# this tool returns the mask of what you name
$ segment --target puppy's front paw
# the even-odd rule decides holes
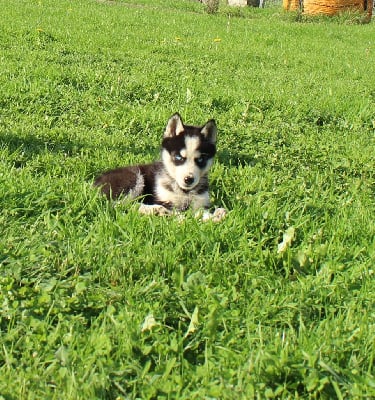
[[[204,222],[210,221],[210,220],[214,222],[219,222],[224,219],[227,213],[225,209],[223,208],[216,208],[213,213],[207,210],[204,210],[206,211],[196,213],[196,217],[201,219]]]
[[[223,208],[216,208],[213,214],[212,213],[212,218],[213,222],[219,222],[225,218],[227,214],[227,211]]]
[[[169,210],[161,205],[153,205],[141,204],[138,211],[139,211],[139,213],[146,215],[154,215],[163,216],[170,215],[171,213]]]

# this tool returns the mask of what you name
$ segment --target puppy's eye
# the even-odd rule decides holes
[[[180,155],[182,154],[176,153],[178,154],[174,154],[172,158],[175,163],[178,164],[182,164],[185,160],[185,158]]]
[[[201,156],[195,159],[196,164],[199,166],[204,166],[207,160],[207,157],[203,155],[201,155]]]

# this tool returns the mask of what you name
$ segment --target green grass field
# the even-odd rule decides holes
[[[320,399],[369,399],[375,397],[375,223],[375,23],[361,25],[353,15],[335,18],[303,18],[282,12],[281,6],[258,9],[235,10],[222,6],[217,14],[208,14],[202,4],[187,0],[141,0],[111,1],[79,0],[0,0],[0,369],[0,399]],[[158,157],[160,141],[168,117],[179,111],[187,124],[201,124],[214,117],[219,127],[218,155],[212,171],[212,203],[230,210],[223,223],[201,223],[188,212],[185,220],[138,215],[136,204],[109,205],[91,186],[94,177],[105,169],[137,162],[148,162]]]

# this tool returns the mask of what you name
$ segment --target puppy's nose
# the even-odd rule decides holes
[[[185,184],[189,186],[193,184],[194,182],[194,177],[189,175],[190,176],[186,176],[184,179]]]

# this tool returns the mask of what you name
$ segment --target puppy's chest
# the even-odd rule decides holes
[[[169,208],[175,208],[181,210],[187,209],[190,205],[194,196],[192,193],[185,193],[177,187],[172,187],[178,185],[166,184],[161,178],[156,186],[156,199],[158,203],[162,203],[165,206]]]
[[[194,190],[187,192],[182,191],[175,182],[171,182],[167,179],[163,177],[158,177],[156,180],[155,194],[156,202],[161,204],[168,208],[172,209],[185,210],[190,207],[194,209],[203,208],[209,206],[209,197],[207,191],[201,192],[203,193],[198,193]]]

